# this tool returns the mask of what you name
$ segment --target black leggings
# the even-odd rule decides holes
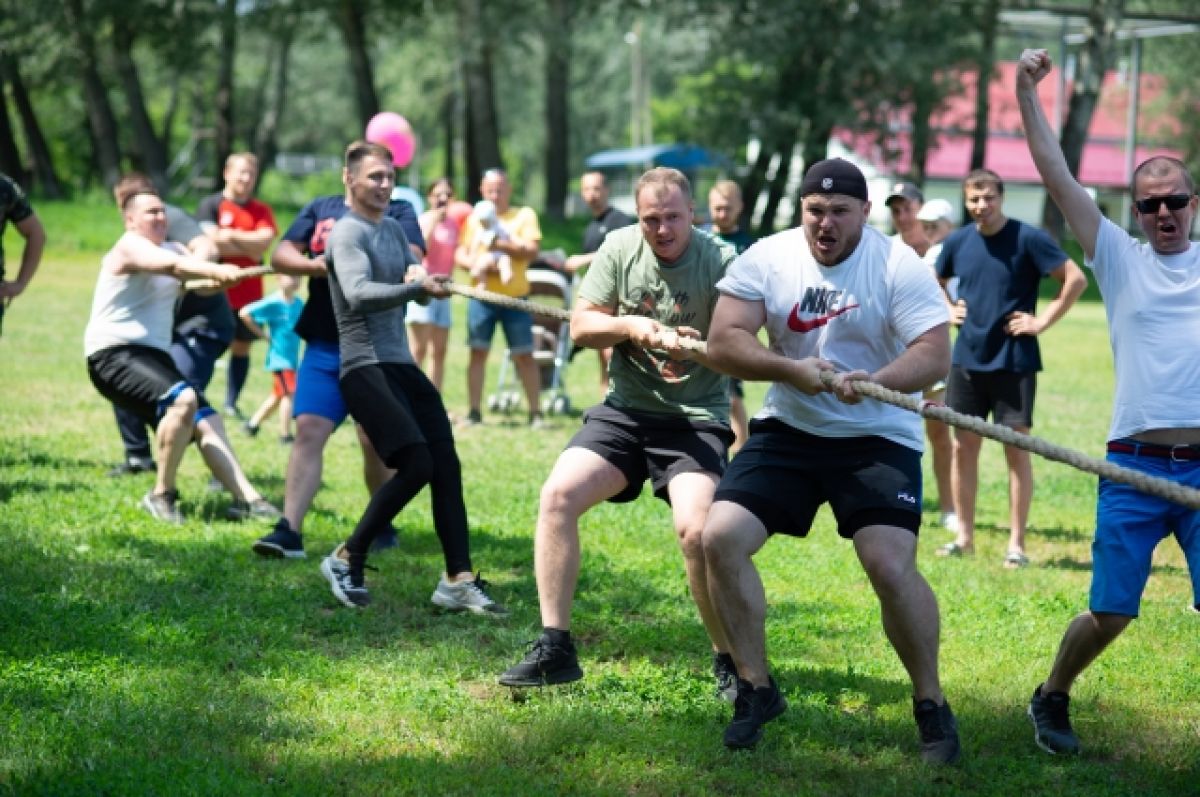
[[[382,459],[396,474],[373,495],[363,515],[346,543],[347,550],[354,558],[365,557],[371,543],[421,490],[426,484],[430,485],[434,525],[443,550],[448,575],[472,571],[467,515],[464,503],[460,463],[454,445],[453,436],[440,395],[420,370],[413,365],[379,364],[352,369],[340,379],[343,396],[352,415],[361,425]]]

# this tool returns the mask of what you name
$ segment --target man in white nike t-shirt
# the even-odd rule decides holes
[[[830,503],[841,535],[850,540],[880,600],[885,631],[913,681],[915,716],[925,761],[950,764],[960,755],[956,721],[941,691],[938,673],[939,616],[936,598],[914,562],[921,515],[921,421],[917,415],[858,395],[853,383],[865,379],[914,395],[945,376],[949,367],[948,309],[933,276],[912,249],[865,226],[870,207],[864,175],[846,160],[832,159],[813,164],[802,181],[803,225],[762,240],[736,259],[718,285],[720,294],[710,332],[709,353],[715,367],[739,378],[772,381],[762,409],[751,424],[749,441],[721,480],[703,534],[710,594],[724,628],[740,678],[734,716],[724,735],[727,747],[752,746],[762,734],[761,726],[787,707],[767,668],[765,644],[765,594],[752,559],[772,533],[805,536],[820,505]],[[821,371],[836,370],[831,389],[821,381]],[[764,348],[756,336],[765,325],[770,345]]]

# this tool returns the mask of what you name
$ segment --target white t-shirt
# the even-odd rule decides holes
[[[107,348],[125,345],[140,345],[165,351],[169,350],[174,319],[175,303],[181,291],[181,282],[173,276],[140,272],[118,275],[112,273],[110,262],[112,251],[103,257],[94,296],[90,319],[85,331],[84,342],[85,357]],[[169,242],[161,245],[165,249],[178,253],[186,252],[179,244]]]
[[[1110,439],[1126,437],[1151,429],[1200,427],[1200,243],[1193,241],[1186,252],[1173,255],[1158,255],[1147,243],[1139,242],[1108,220],[1103,221],[1098,231],[1095,256],[1087,264],[1093,271],[1105,303],[1115,367],[1116,385]]]
[[[832,362],[839,371],[864,370],[871,374],[897,358],[918,336],[949,320],[945,302],[931,272],[910,247],[894,241],[866,226],[860,242],[849,258],[834,267],[823,267],[814,260],[802,228],[785,231],[759,241],[735,260],[717,287],[722,292],[743,300],[764,302],[767,316],[766,325],[771,350],[795,360],[816,356]],[[825,437],[880,436],[919,451],[923,450],[922,420],[914,413],[869,398],[856,405],[844,404],[828,392],[809,397],[790,385],[773,383],[757,418],[776,418],[800,430]]]

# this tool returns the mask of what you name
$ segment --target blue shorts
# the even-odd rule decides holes
[[[1096,535],[1092,545],[1093,573],[1089,603],[1090,611],[1134,617],[1138,616],[1140,601],[1150,573],[1153,550],[1167,536],[1173,533],[1185,555],[1192,582],[1194,603],[1200,603],[1200,512],[1141,492],[1131,486],[1101,478],[1097,508]],[[1106,460],[1120,466],[1177,482],[1200,489],[1200,461],[1177,462],[1164,458],[1109,452]]]
[[[447,329],[452,328],[451,298],[431,298],[426,306],[416,302],[410,302],[406,309],[406,321],[410,324],[425,324]]]
[[[503,308],[471,299],[468,305],[468,346],[474,350],[490,350],[497,322],[503,327],[508,348],[511,354],[527,354],[533,352],[532,316],[526,312],[507,308]]]
[[[304,414],[313,414],[330,420],[336,428],[348,415],[349,410],[342,396],[339,382],[340,354],[338,344],[321,341],[307,342],[296,378],[296,386],[293,401],[293,416],[298,417]]]

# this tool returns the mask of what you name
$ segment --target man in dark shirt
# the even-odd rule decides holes
[[[590,265],[597,251],[610,231],[633,225],[635,220],[609,204],[609,190],[603,172],[591,171],[581,176],[580,187],[581,196],[592,214],[592,218],[585,230],[581,253],[570,256],[565,260],[564,269],[569,274],[582,274]],[[608,364],[612,355],[611,348],[597,348],[602,387],[607,388],[608,378]],[[579,349],[575,348],[571,358]]]
[[[6,175],[0,173],[0,326],[7,305],[24,291],[39,265],[46,238],[42,225],[19,185]],[[2,241],[5,228],[10,219],[26,242],[17,279],[13,281],[5,281],[4,256]]]
[[[958,302],[951,311],[951,322],[959,327],[947,387],[947,406],[959,413],[985,418],[991,413],[995,422],[1027,434],[1031,427],[1037,373],[1042,367],[1037,337],[1064,315],[1087,286],[1083,273],[1045,232],[1003,215],[1004,184],[996,173],[980,168],[964,178],[964,202],[975,223],[953,232],[944,242],[935,269],[943,284],[959,276]],[[939,549],[939,555],[952,556],[974,553],[975,504],[981,436],[963,429],[954,429],[952,477],[955,509],[959,524],[957,539]],[[1024,539],[1033,490],[1032,467],[1029,452],[1006,444],[1011,514],[1010,536],[1004,566],[1017,569],[1027,564]],[[1057,295],[1039,315],[1035,315],[1039,281],[1048,276],[1061,284]]]

